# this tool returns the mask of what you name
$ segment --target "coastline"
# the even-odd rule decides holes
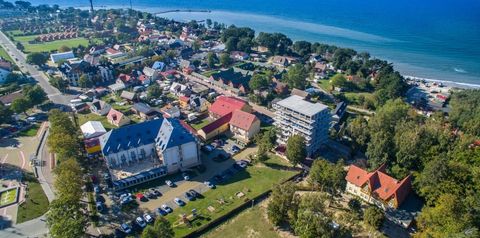
[[[358,51],[367,51],[374,57],[393,63],[394,67],[406,78],[417,80],[423,80],[431,82],[436,82],[456,88],[469,88],[480,89],[480,83],[471,83],[471,81],[476,81],[480,79],[475,77],[452,75],[455,73],[462,73],[453,68],[454,72],[446,72],[449,76],[442,78],[435,76],[424,76],[415,72],[434,72],[436,69],[427,68],[405,62],[399,62],[393,59],[386,53],[380,54],[357,47],[353,47],[343,44],[337,43],[338,38],[348,38],[353,41],[358,41],[364,44],[388,44],[395,43],[396,39],[391,39],[375,35],[326,25],[304,22],[297,22],[278,18],[284,25],[297,23],[317,34],[324,34],[326,39],[319,39],[318,42],[344,47],[352,48]],[[151,13],[156,16],[183,22],[190,20],[195,20],[201,22],[208,18],[221,23],[230,24],[234,24],[237,26],[249,26],[257,32],[265,31],[265,27],[269,28],[269,32],[280,32],[286,35],[293,40],[305,40],[313,42],[312,39],[307,39],[303,36],[298,34],[305,32],[300,32],[291,26],[286,26],[294,29],[289,31],[283,31],[276,26],[267,26],[268,22],[274,20],[274,17],[266,15],[259,15],[240,12],[234,12],[218,10],[200,9],[177,9],[157,7],[134,7],[134,9]],[[250,24],[243,24],[240,22],[235,24],[236,20],[232,16],[238,17],[243,16],[245,20],[241,21],[250,21],[255,18],[262,21],[258,23],[265,23],[260,27],[253,26]],[[128,7],[117,5],[111,5],[107,6],[101,6],[102,9],[129,8]],[[470,78],[466,80],[453,81],[449,78],[463,78]],[[188,14],[188,18],[182,19],[182,14]],[[213,14],[212,17],[208,17],[203,14]],[[88,7],[78,7],[82,9],[88,9]],[[221,18],[217,21],[213,16]],[[401,49],[398,49],[402,54]],[[224,18],[219,16],[225,16]]]

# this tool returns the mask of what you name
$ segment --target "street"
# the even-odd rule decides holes
[[[33,66],[26,63],[26,55],[22,52],[17,49],[15,45],[4,33],[0,31],[0,44],[5,48],[7,52],[19,67],[23,73],[30,73],[30,76],[34,78],[45,92],[48,96],[51,101],[55,104],[59,104],[68,106],[70,99],[74,96],[65,95],[61,93],[58,89],[50,85],[48,78],[44,73],[38,70]]]

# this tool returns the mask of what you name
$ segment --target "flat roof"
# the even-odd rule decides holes
[[[312,116],[328,108],[326,105],[319,103],[312,103],[305,100],[301,97],[296,95],[293,95],[289,97],[278,102],[276,103],[279,105],[283,107],[288,108],[292,110],[308,116]]]

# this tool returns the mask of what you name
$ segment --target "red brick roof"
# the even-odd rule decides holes
[[[219,96],[209,109],[209,112],[219,116],[224,116],[236,110],[241,110],[247,103],[244,101],[240,99],[232,97],[220,96]]]
[[[118,78],[124,82],[127,82],[131,80],[133,78],[129,75],[121,73],[118,77]]]
[[[400,181],[397,180],[385,173],[385,165],[380,166],[378,169],[372,172],[369,172],[358,167],[354,165],[351,165],[347,174],[346,179],[349,182],[357,186],[362,187],[366,184],[369,186],[371,192],[382,200],[386,201],[393,197],[397,202],[398,206],[402,203],[407,196],[411,189],[411,177],[409,174],[407,177]]]
[[[251,128],[252,124],[257,120],[258,120],[256,116],[253,114],[239,110],[237,110],[233,112],[232,117],[230,123],[231,126],[239,127],[240,128],[247,131]]]
[[[207,134],[228,123],[229,123],[232,117],[232,113],[228,113],[228,114],[221,117],[205,126],[200,129],[206,133],[204,134]]]
[[[186,102],[190,101],[189,100],[189,97],[184,96],[180,96],[179,99],[179,101]]]
[[[112,55],[115,54],[120,53],[120,51],[118,51],[112,48],[108,48],[106,51],[107,53]]]

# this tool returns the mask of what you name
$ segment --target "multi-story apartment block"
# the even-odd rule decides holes
[[[313,156],[328,139],[328,132],[330,125],[331,115],[327,106],[320,103],[312,103],[297,95],[293,95],[274,104],[273,107],[276,111],[275,124],[278,128],[277,143],[282,144],[286,144],[289,137],[294,134],[298,134],[304,137],[306,143],[308,156]]]

